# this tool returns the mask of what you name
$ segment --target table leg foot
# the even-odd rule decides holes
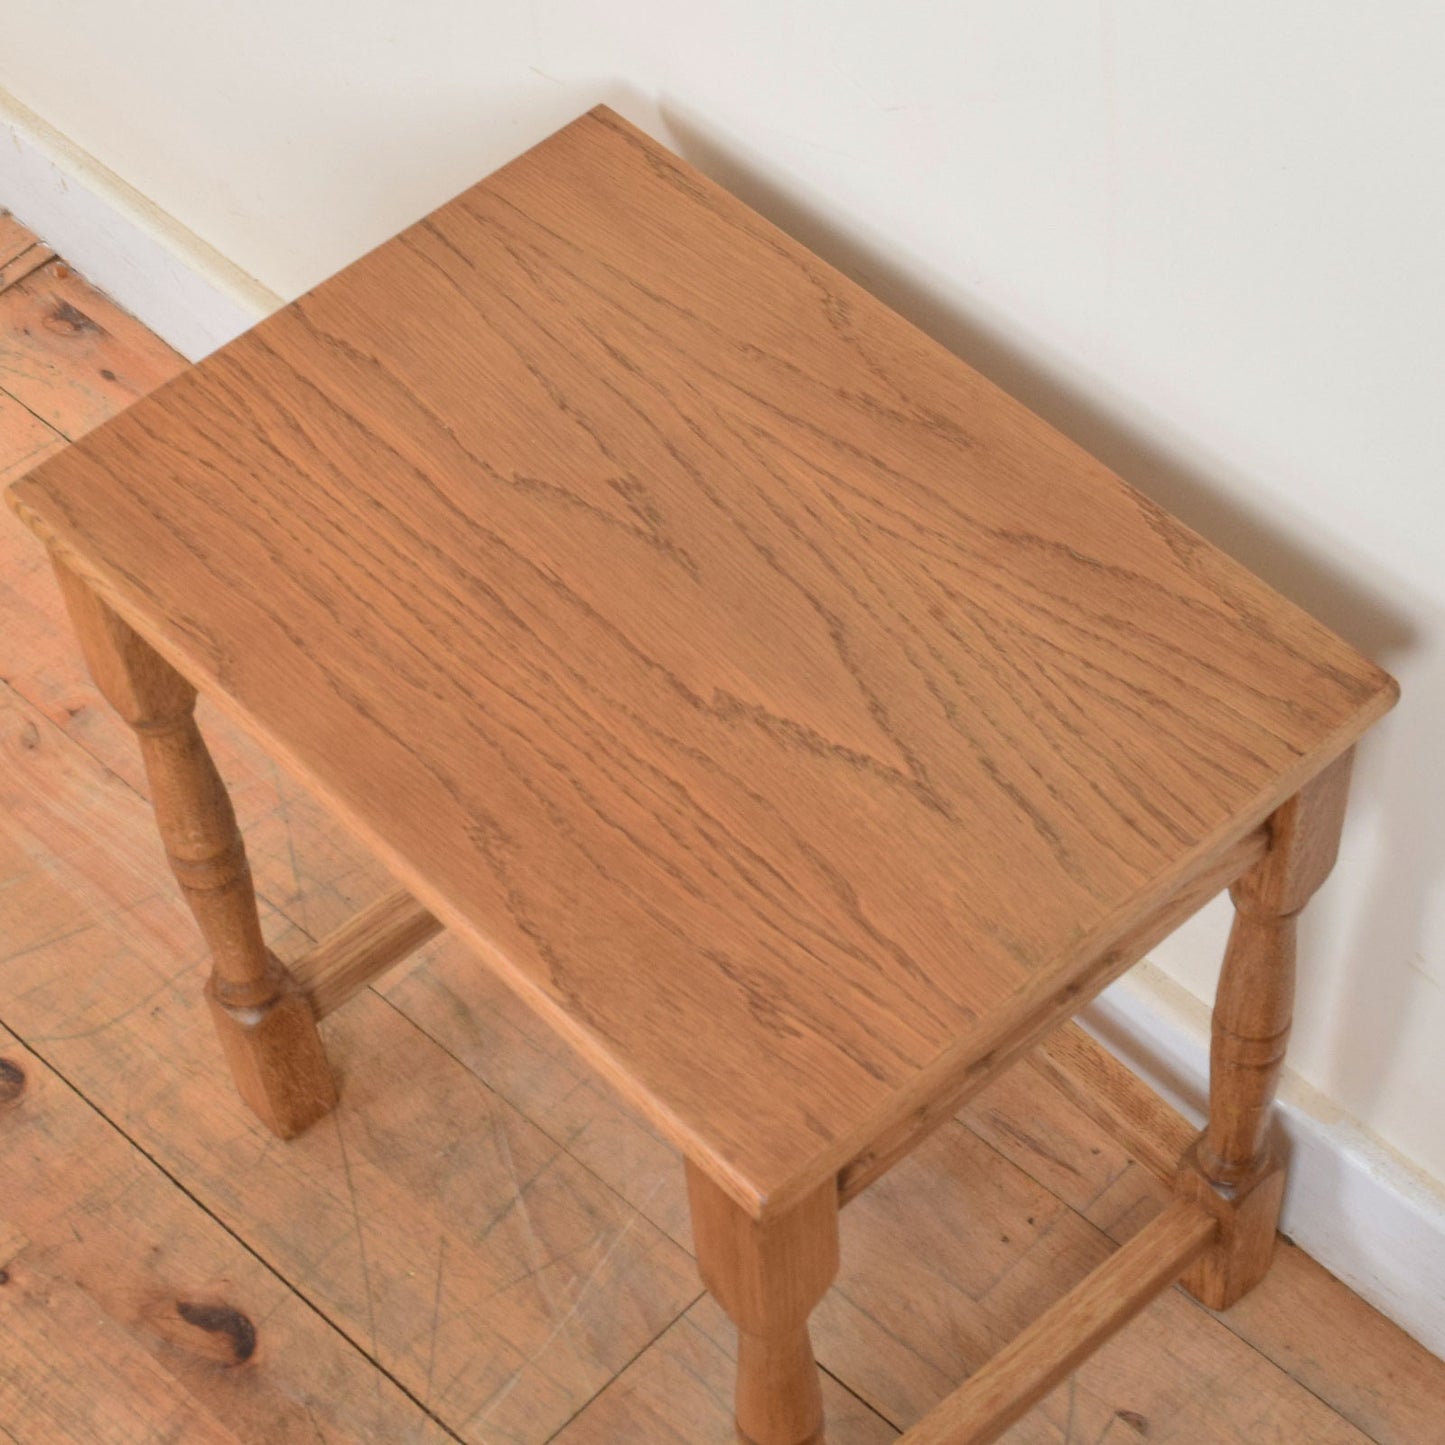
[[[335,1085],[308,999],[287,981],[276,995],[261,1005],[228,1004],[218,995],[214,978],[205,990],[215,1028],[239,1095],[267,1128],[283,1139],[295,1137],[331,1110],[338,1100]]]
[[[1272,1156],[1255,1178],[1241,1185],[1222,1185],[1209,1178],[1198,1163],[1197,1145],[1185,1154],[1176,1183],[1176,1192],[1210,1211],[1220,1222],[1219,1234],[1213,1246],[1186,1270],[1180,1281],[1184,1289],[1212,1310],[1228,1309],[1263,1280],[1272,1262],[1286,1177],[1284,1164]]]
[[[741,1445],[823,1445],[824,1427],[821,1383],[808,1332],[808,1316],[835,1276],[838,1265],[838,1192],[833,1182],[784,1213],[761,1221],[754,1219],[691,1162],[687,1167],[695,1242],[703,1281],[738,1328],[736,1431]]]

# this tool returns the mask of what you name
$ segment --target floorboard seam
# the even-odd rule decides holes
[[[635,1364],[691,1311],[706,1294],[706,1290],[699,1290],[698,1294],[686,1303],[675,1316],[664,1324],[638,1349],[622,1365],[608,1380],[595,1391],[554,1431],[547,1437],[545,1445],[549,1445],[559,1437],[608,1390],[618,1383]]]
[[[451,1439],[461,1445],[469,1444],[371,1353],[278,1269],[242,1235],[235,1230],[109,1114],[86,1095],[38,1048],[6,1019],[0,1016],[0,1023],[74,1095],[143,1157],[175,1188],[254,1259],[290,1293],[388,1380]]]

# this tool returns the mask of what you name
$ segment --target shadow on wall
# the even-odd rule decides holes
[[[479,85],[456,78],[430,83],[400,111],[389,94],[366,106],[343,74],[333,70],[316,77],[316,91],[308,100],[316,115],[326,117],[322,148],[304,162],[314,184],[309,204],[326,206],[328,218],[321,235],[297,218],[284,269],[268,268],[265,282],[285,301],[292,300],[599,104],[607,104],[652,134],[665,134],[655,99],[623,79],[593,75],[554,77],[535,70],[530,79]],[[278,249],[274,224],[252,238],[263,253]],[[240,223],[264,223],[264,208],[239,207]]]
[[[1230,468],[1183,460],[1185,442],[1172,454],[1165,443],[1124,419],[1131,403],[1124,397],[1107,410],[1044,366],[1023,347],[973,317],[890,254],[840,227],[796,187],[780,183],[766,161],[683,103],[664,97],[657,109],[633,96],[618,96],[618,107],[642,125],[658,113],[682,156],[1024,403],[1095,456],[1381,664],[1407,676],[1404,706],[1365,743],[1356,773],[1355,827],[1374,830],[1368,856],[1348,889],[1327,897],[1302,921],[1301,960],[1339,953],[1336,996],[1327,1001],[1325,1032],[1330,1091],[1348,1098],[1353,1109],[1366,1113],[1391,1083],[1392,1041],[1399,1038],[1421,990],[1440,986],[1419,970],[1430,891],[1445,868],[1445,828],[1423,794],[1439,749],[1430,719],[1445,710],[1445,618],[1437,604],[1390,586],[1391,600],[1288,534],[1262,509],[1244,504],[1222,481]]]

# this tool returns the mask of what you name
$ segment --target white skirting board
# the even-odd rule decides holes
[[[88,279],[189,359],[198,360],[281,305],[283,300],[257,282],[6,93],[0,89],[0,208],[9,210]]]
[[[1445,1195],[1392,1150],[1286,1069],[1279,1093],[1278,1113],[1289,1152],[1289,1180],[1281,1228],[1303,1249],[1432,1352],[1445,1358]],[[1078,1021],[1099,1041],[1196,1123],[1202,1123],[1208,1076],[1209,1009],[1147,962],[1140,964],[1085,1010]]]
[[[281,305],[282,301],[0,90],[0,202],[91,280],[192,361],[203,356]],[[1307,1252],[1435,1353],[1445,1356],[1445,1197],[1390,1150],[1308,1087],[1287,1075],[1279,1108],[1291,1148],[1291,1179],[1283,1227]],[[1201,1120],[1208,1065],[1208,1010],[1146,963],[1139,966],[1086,1011],[1081,1021],[1106,1046],[1195,1119]]]

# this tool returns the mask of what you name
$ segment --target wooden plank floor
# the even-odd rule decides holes
[[[8,515],[0,534],[0,1440],[47,1445],[156,1441],[562,1442],[566,1445],[723,1445],[730,1441],[731,1331],[695,1278],[680,1167],[671,1150],[455,944],[441,938],[325,1023],[344,1094],[338,1114],[290,1145],[267,1136],[230,1094],[199,998],[205,962],[154,839],[132,742],[86,681],[40,551]],[[1020,1068],[845,1212],[843,1273],[816,1315],[834,1445],[889,1442],[1161,1206],[1162,1186],[1032,1069]],[[1149,1442],[1445,1442],[1445,1368],[1291,1246],[1265,1285],[1224,1318],[1171,1291],[1005,1437],[1018,1445]],[[0,214],[0,479],[10,479],[175,373],[184,363]],[[383,890],[385,874],[232,727],[203,715],[247,832],[270,939],[284,957]]]

